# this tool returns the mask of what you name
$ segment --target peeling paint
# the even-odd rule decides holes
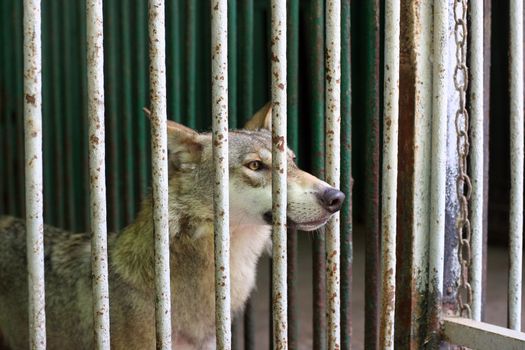
[[[165,45],[165,13],[163,0],[149,0],[148,7],[149,24],[150,90],[151,112],[152,183],[155,241],[155,277],[156,299],[155,311],[156,323],[156,349],[172,350],[170,270],[169,259],[168,175],[167,150],[167,128],[166,123],[167,119]]]

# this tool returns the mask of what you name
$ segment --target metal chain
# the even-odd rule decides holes
[[[466,95],[468,84],[468,69],[466,64],[467,38],[467,16],[468,0],[455,0],[454,7],[454,17],[455,23],[454,32],[456,48],[456,64],[453,77],[455,88],[459,95],[459,104],[455,118],[455,125],[457,137],[457,150],[459,167],[456,182],[458,199],[460,208],[457,220],[458,258],[460,265],[460,275],[458,283],[457,297],[459,316],[464,317],[471,318],[472,290],[469,280],[469,271],[471,264],[471,227],[469,217],[469,203],[472,187],[470,179],[467,173],[467,160],[470,146],[468,137],[469,125],[469,116],[466,107]]]

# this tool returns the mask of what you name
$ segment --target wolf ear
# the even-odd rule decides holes
[[[170,120],[168,120],[167,123],[168,144],[169,156],[170,170],[176,170],[189,169],[193,168],[194,164],[200,161],[203,146],[199,138],[199,134],[192,129]]]
[[[272,103],[268,102],[258,111],[252,117],[244,126],[244,129],[251,130],[267,129],[267,130],[271,131],[272,127]]]

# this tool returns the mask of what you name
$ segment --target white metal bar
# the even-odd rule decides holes
[[[326,126],[325,130],[326,148],[326,182],[334,187],[339,189],[340,179],[340,129],[341,119],[340,102],[341,88],[340,84],[341,76],[341,0],[328,0],[326,4],[326,81],[325,85],[326,91]],[[337,211],[326,225],[327,289],[328,349],[339,349],[341,336],[340,319],[340,215]]]
[[[394,341],[396,273],[396,245],[397,193],[398,142],[399,92],[400,18],[400,1],[393,0],[385,2],[385,56],[384,79],[384,94],[385,98],[384,109],[383,133],[382,198],[382,242],[381,246],[382,278],[381,312],[380,323],[380,349],[394,349]]]
[[[413,204],[412,219],[413,225],[412,276],[414,305],[412,319],[424,319],[426,312],[426,299],[428,287],[428,258],[429,252],[428,248],[429,242],[428,238],[430,227],[430,199],[431,149],[432,93],[432,63],[430,59],[432,52],[432,1],[422,1],[410,5],[415,13],[414,20],[414,25],[418,29],[413,32],[414,37],[415,73],[414,88],[415,92],[414,134]],[[423,334],[424,322],[411,322],[411,332],[416,335]],[[401,12],[407,6],[403,5]]]
[[[473,320],[481,321],[482,271],[483,225],[483,187],[484,181],[483,177],[484,163],[484,118],[483,101],[484,97],[483,88],[483,56],[484,52],[483,45],[484,28],[483,21],[483,0],[474,0],[469,2],[470,8],[471,30],[470,41],[471,39],[470,54],[470,120],[471,130],[470,139],[471,143],[470,154],[470,175],[472,183],[471,206],[471,243],[472,261],[470,277],[473,294],[471,309]]]
[[[87,37],[88,112],[89,116],[89,157],[91,218],[92,242],[91,254],[93,294],[94,332],[96,348],[101,350],[110,348],[109,300],[108,271],[107,232],[106,193],[105,160],[104,96],[103,23],[103,7],[102,0],[88,0],[86,5]]]
[[[444,319],[444,325],[443,329],[445,339],[452,344],[459,345],[478,350],[492,350],[496,349],[517,350],[521,350],[525,348],[525,333],[520,332],[502,327],[465,318],[453,317],[448,317]]]
[[[433,43],[433,75],[432,128],[431,160],[430,201],[430,222],[429,245],[429,311],[430,327],[437,333],[441,314],[441,306],[443,290],[444,266],[445,222],[446,184],[447,120],[448,80],[447,67],[448,63],[449,13],[449,6],[448,1],[434,0]]]
[[[211,4],[211,14],[212,28],[211,39],[212,61],[212,112],[213,120],[212,129],[214,166],[215,170],[214,205],[215,262],[216,316],[216,336],[218,349],[231,349],[230,264],[229,201],[228,135],[228,37],[227,14],[227,0],[213,0]]]
[[[523,231],[523,182],[524,150],[524,105],[523,98],[524,94],[523,45],[523,0],[511,0],[510,5],[510,50],[509,54],[510,80],[510,113],[511,181],[510,226],[510,257],[508,313],[509,328],[517,330],[521,330],[521,302],[522,280],[522,253]]]
[[[287,83],[287,60],[286,56],[287,32],[286,0],[271,0],[271,38],[272,62],[271,66],[272,78],[272,181],[273,247],[273,261],[272,270],[273,284],[272,288],[274,349],[288,349],[287,336],[288,331],[287,314],[287,233],[286,227],[287,191]]]
[[[29,344],[31,349],[46,349],[45,301],[43,216],[42,131],[42,84],[41,29],[41,0],[24,0],[23,10],[24,56],[24,114],[25,160],[26,221],[27,239],[28,279],[29,296],[28,300],[29,312]]]
[[[171,327],[171,302],[169,253],[168,180],[167,135],[166,71],[165,60],[165,11],[164,0],[149,0],[149,41],[150,75],[151,122],[152,162],[152,183],[154,218],[155,250],[156,324],[156,349],[172,350]]]

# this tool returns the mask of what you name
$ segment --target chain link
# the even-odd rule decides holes
[[[468,86],[468,68],[466,64],[467,42],[467,14],[468,0],[455,0],[454,5],[454,35],[456,47],[456,64],[453,79],[455,88],[459,95],[459,104],[455,119],[455,124],[457,139],[457,150],[459,167],[456,182],[457,195],[460,207],[457,222],[458,254],[458,258],[460,265],[460,275],[458,283],[457,296],[458,310],[461,317],[471,318],[472,290],[469,280],[469,271],[471,264],[471,227],[469,217],[469,202],[471,195],[472,186],[467,171],[467,161],[470,147],[468,135],[469,127],[469,116],[466,107],[466,94]]]

